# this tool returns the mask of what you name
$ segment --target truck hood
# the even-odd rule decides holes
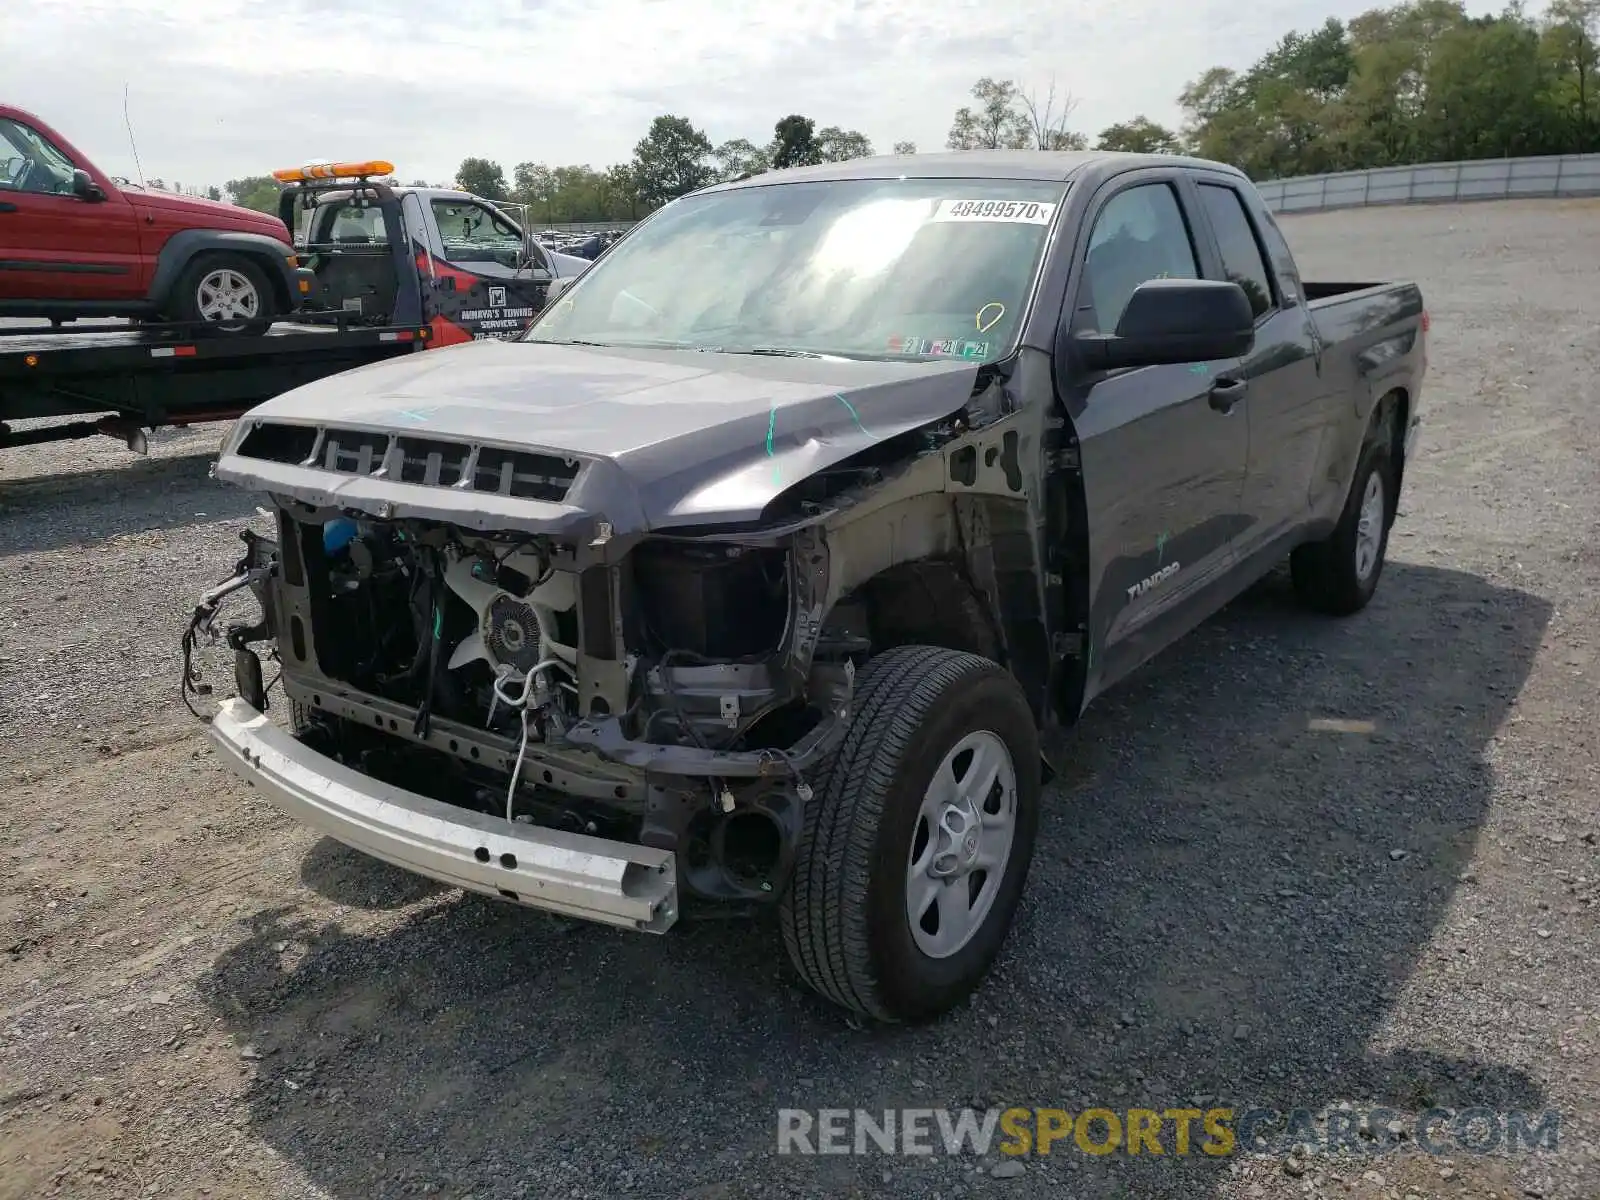
[[[169,219],[192,220],[197,228],[223,228],[259,233],[287,242],[287,230],[281,221],[274,217],[238,205],[191,196],[140,189],[128,188],[123,193],[134,207],[159,213]]]
[[[516,515],[510,527],[549,532],[576,527],[584,517],[605,519],[617,533],[758,519],[769,501],[809,476],[888,438],[949,416],[970,400],[978,365],[957,359],[918,362],[809,359],[486,340],[373,364],[295,389],[253,409],[237,423],[216,470],[220,479],[313,502],[355,508],[382,503],[392,513],[491,527],[482,517]],[[578,460],[577,477],[560,502],[507,504],[504,497],[452,487],[450,478],[429,487],[262,460],[245,444],[253,427],[265,423],[323,427],[521,450]]]

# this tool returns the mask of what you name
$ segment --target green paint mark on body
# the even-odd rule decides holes
[[[856,409],[842,393],[836,393],[835,397],[848,411],[856,427],[860,432],[869,437],[873,437],[864,427]]]

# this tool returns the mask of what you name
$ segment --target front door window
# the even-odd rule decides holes
[[[436,199],[432,203],[433,214],[441,237],[445,260],[462,265],[495,264],[514,271],[522,260],[524,244],[521,232],[508,221],[482,204],[473,201]]]
[[[70,160],[37,131],[19,121],[9,118],[0,118],[0,189],[45,194],[71,195],[73,191],[74,167]]]

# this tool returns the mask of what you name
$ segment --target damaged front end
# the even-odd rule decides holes
[[[828,590],[828,557],[817,522],[729,537],[616,535],[601,521],[574,537],[513,530],[491,532],[396,512],[393,505],[326,504],[275,492],[276,541],[247,535],[247,554],[222,590],[252,587],[263,611],[259,623],[230,628],[239,698],[222,703],[212,733],[241,774],[306,823],[380,858],[481,892],[639,929],[663,931],[678,917],[677,889],[720,903],[771,900],[789,871],[809,790],[804,774],[832,750],[848,721],[859,634],[821,626]],[[288,734],[260,715],[268,700],[254,643],[270,642],[294,721]],[[451,486],[438,458],[404,461],[403,439],[363,436],[399,460],[394,476]],[[505,491],[551,492],[526,461],[504,471]],[[186,645],[211,630],[219,594],[200,605]],[[337,431],[320,430],[325,462]],[[274,448],[281,459],[306,448]]]
[[[570,451],[534,448],[511,437],[514,412],[476,400],[405,409],[403,399],[344,400],[341,420],[320,420],[293,394],[244,418],[225,444],[214,475],[271,498],[276,538],[253,538],[228,587],[252,587],[262,619],[229,629],[239,696],[218,706],[210,731],[232,769],[302,823],[375,857],[462,888],[622,927],[664,932],[691,898],[737,908],[780,899],[801,849],[805,810],[853,716],[856,672],[887,646],[931,643],[1011,663],[1037,712],[1053,684],[1036,548],[1045,517],[1024,462],[1042,436],[1038,409],[1017,402],[1029,384],[987,365],[739,362],[737,375],[692,375],[674,359],[668,384],[696,396],[731,396],[715,414],[662,400],[632,450],[601,424],[602,399],[543,415]],[[189,640],[214,632],[214,597],[197,609]],[[269,690],[288,700],[289,730],[264,715]],[[542,359],[547,377],[577,352],[551,347]],[[262,685],[261,650],[282,670],[271,687]],[[488,371],[511,351],[496,344],[480,353]]]

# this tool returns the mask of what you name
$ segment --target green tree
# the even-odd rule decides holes
[[[1600,0],[1558,0],[1542,26],[1532,21],[1515,0],[1499,15],[1471,19],[1457,0],[1411,0],[1366,12],[1344,24],[1331,18],[1310,33],[1290,32],[1246,71],[1212,68],[1186,87],[1179,101],[1185,113],[1184,138],[1196,153],[1236,164],[1257,178],[1498,154],[1539,153],[1584,144],[1595,126],[1590,98],[1594,57],[1591,18]]]
[[[845,130],[835,125],[818,130],[815,141],[820,159],[825,162],[839,162],[871,156],[874,152],[872,144],[864,134],[853,130]]]
[[[916,143],[911,141],[899,141],[894,143],[892,152],[896,155],[913,155],[918,152]]]
[[[1141,114],[1128,121],[1114,124],[1101,131],[1097,140],[1096,149],[1150,154],[1155,153],[1173,154],[1180,153],[1182,148],[1178,135]]]
[[[744,138],[735,138],[722,143],[713,150],[712,155],[716,163],[717,179],[726,181],[761,172],[770,168],[771,160],[768,151]]]
[[[665,115],[654,118],[647,134],[636,145],[632,169],[635,188],[639,203],[648,209],[659,206],[708,184],[714,178],[714,169],[706,162],[714,149],[705,134],[683,116]]]
[[[1570,150],[1587,153],[1597,148],[1596,129],[1596,75],[1600,60],[1597,44],[1600,39],[1600,0],[1552,0],[1547,10],[1542,51],[1551,68],[1551,99],[1557,108],[1567,113],[1570,126]]]
[[[483,158],[469,157],[462,161],[456,172],[455,186],[459,189],[492,201],[509,199],[509,192],[503,170],[499,164]]]
[[[815,133],[815,125],[812,119],[799,114],[792,114],[779,120],[774,127],[774,137],[769,149],[770,158],[773,168],[779,169],[816,164],[823,161]]]
[[[524,162],[514,165],[509,197],[512,201],[527,206],[532,222],[549,224],[555,220],[552,206],[554,195],[554,180],[552,170],[542,163]]]
[[[231,180],[225,184],[223,190],[229,200],[236,205],[271,214],[276,214],[282,187],[270,176],[257,176]]]
[[[1034,143],[1034,132],[1026,115],[1020,111],[1021,98],[1014,82],[985,77],[978,80],[970,90],[976,106],[964,106],[957,110],[947,140],[947,147],[954,150],[1012,148],[1025,148]]]
[[[1558,120],[1551,96],[1551,77],[1541,57],[1538,32],[1526,21],[1508,17],[1472,20],[1445,31],[1435,43],[1427,66],[1426,87],[1418,120],[1420,139],[1430,159],[1467,159],[1547,153],[1562,148]]]
[[[638,177],[631,163],[615,164],[606,170],[608,192],[611,198],[608,219],[637,219],[640,215],[641,204]]]

